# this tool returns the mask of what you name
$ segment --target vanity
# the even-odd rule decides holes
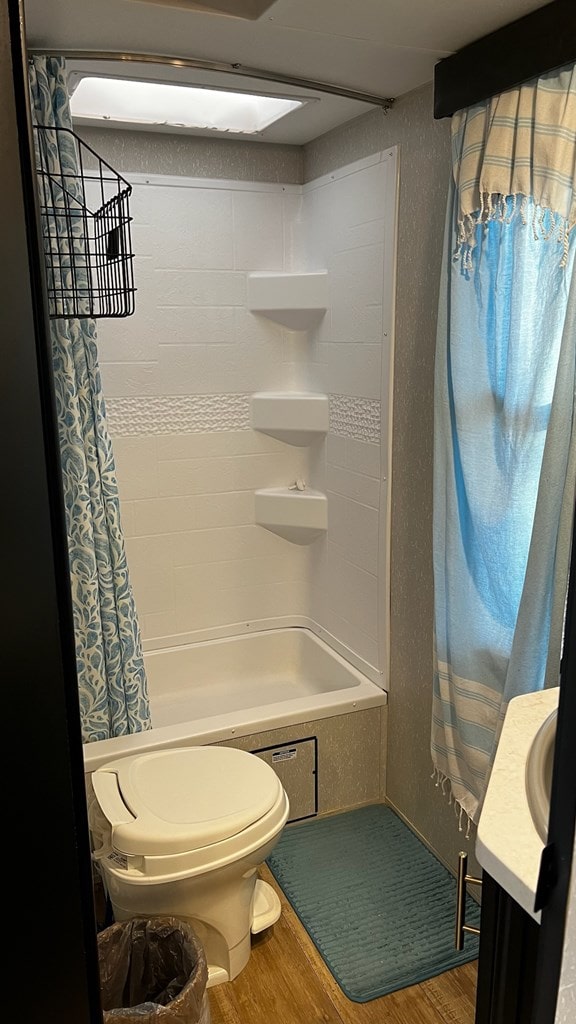
[[[532,1016],[541,913],[535,909],[540,882],[542,854],[546,847],[559,687],[517,697],[509,705],[478,827],[476,856],[483,869],[482,906],[476,1024],[526,1024]]]

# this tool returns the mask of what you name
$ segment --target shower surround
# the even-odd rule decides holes
[[[396,178],[395,150],[374,155],[302,186],[125,173],[133,185],[134,238],[138,292],[136,315],[125,321],[103,321],[99,328],[100,360],[110,429],[114,443],[129,564],[146,649],[290,625],[305,626],[320,635],[379,685],[385,685],[387,660],[388,402],[391,354]],[[306,331],[292,331],[246,307],[249,272],[297,272],[328,270],[330,308]],[[301,449],[250,428],[250,395],[257,391],[318,391],[329,395],[330,423],[327,437]],[[299,479],[328,496],[328,532],[309,546],[296,545],[254,524],[254,490],[288,486]]]

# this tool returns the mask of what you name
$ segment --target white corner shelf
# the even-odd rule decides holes
[[[304,331],[314,326],[326,312],[329,300],[328,271],[317,271],[305,273],[286,273],[256,272],[248,274],[247,300],[248,308],[253,312],[260,313],[292,330]]]
[[[325,494],[311,489],[300,491],[287,488],[258,489],[255,493],[255,522],[291,542],[300,545],[308,545],[327,530],[327,498]]]
[[[300,447],[307,446],[327,434],[329,425],[329,400],[327,395],[309,392],[259,392],[251,396],[251,421],[253,429],[274,437],[289,444]]]

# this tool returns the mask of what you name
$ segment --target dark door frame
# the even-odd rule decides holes
[[[6,730],[13,745],[10,763],[16,766],[7,791],[9,822],[19,822],[14,838],[14,883],[19,889],[19,912],[7,920],[7,936],[17,966],[30,981],[15,992],[12,1015],[34,1024],[101,1024],[101,1015],[74,643],[64,515],[45,296],[39,246],[27,92],[25,46],[19,1],[0,0],[0,133],[2,180],[0,207],[3,240],[0,249],[0,332],[2,356],[3,480],[6,486],[3,559],[4,613],[2,621],[5,656],[3,670],[14,728]],[[558,876],[548,906],[544,907],[538,969],[540,1001],[532,1024],[552,1024],[562,947],[567,889],[575,821],[567,815],[574,803],[572,738],[576,733],[576,670],[575,571],[573,567],[563,666],[563,689],[553,784],[550,838],[556,849]]]
[[[5,717],[5,734],[11,753],[5,768],[10,784],[5,786],[9,873],[4,874],[5,895],[10,884],[17,894],[16,910],[5,914],[5,937],[14,958],[14,968],[3,968],[7,1017],[35,1024],[101,1024],[99,984],[74,643],[65,526],[43,276],[40,259],[27,94],[27,72],[20,5],[16,0],[0,0],[0,117],[1,177],[0,312],[3,515],[3,549],[2,679],[10,715]]]
[[[564,646],[561,667],[561,684],[553,772],[548,839],[548,845],[543,857],[540,884],[542,891],[542,915],[539,938],[533,1013],[531,1024],[554,1024],[558,990],[562,966],[565,924],[572,867],[576,825],[576,778],[574,748],[574,738],[576,734],[576,520],[573,526],[570,579],[568,595]]]

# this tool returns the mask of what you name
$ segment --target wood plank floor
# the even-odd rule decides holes
[[[264,866],[261,876],[274,887],[282,901],[282,916],[274,927],[255,939],[248,965],[235,981],[209,990],[213,1024],[322,1024],[450,1024],[474,1024],[476,964],[468,964],[420,984],[363,1004],[352,1003],[341,991],[269,870]]]

